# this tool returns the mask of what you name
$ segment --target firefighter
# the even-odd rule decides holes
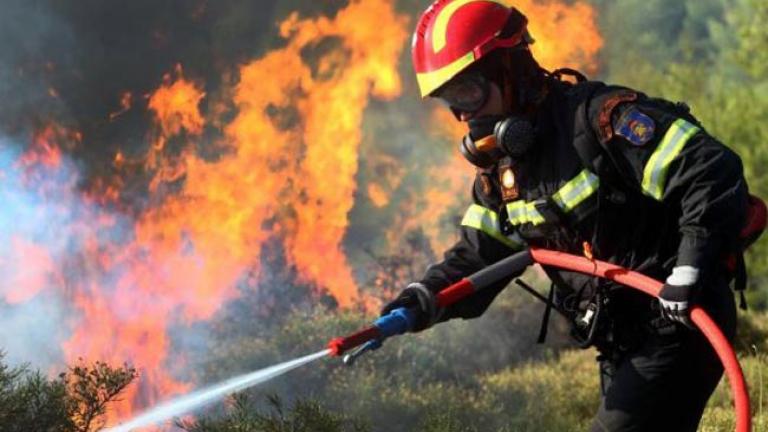
[[[473,201],[461,223],[461,239],[445,253],[444,260],[429,267],[422,279],[409,284],[383,312],[399,307],[414,308],[418,313],[416,332],[451,318],[473,318],[481,315],[512,278],[443,310],[435,305],[435,292],[529,245],[579,254],[617,264],[666,282],[657,300],[630,289],[575,273],[544,268],[554,285],[551,304],[573,320],[573,334],[583,346],[595,346],[599,353],[602,400],[592,426],[592,431],[696,431],[706,403],[724,372],[717,357],[702,335],[691,329],[688,311],[694,303],[706,308],[730,340],[735,336],[736,306],[729,283],[734,272],[724,257],[735,252],[749,201],[740,157],[706,132],[685,104],[667,102],[628,88],[589,81],[576,71],[565,69],[549,72],[538,65],[529,48],[533,41],[524,14],[493,0],[436,0],[420,18],[413,38],[412,55],[421,94],[444,102],[460,122],[466,122],[469,131],[459,145],[464,157],[478,169],[472,190]]]

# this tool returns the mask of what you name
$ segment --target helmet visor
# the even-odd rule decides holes
[[[469,74],[461,74],[448,82],[442,87],[435,92],[434,96],[449,106],[452,110],[462,112],[473,113],[481,109],[487,101],[490,93],[490,85],[487,79],[480,74],[476,73]]]

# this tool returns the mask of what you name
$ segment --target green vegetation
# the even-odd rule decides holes
[[[98,361],[92,365],[76,365],[54,379],[48,379],[38,372],[32,371],[25,367],[10,367],[3,363],[0,354],[0,430],[7,432],[45,431],[52,432],[87,432],[99,430],[104,424],[105,409],[136,376],[136,371],[130,367],[114,368]]]
[[[547,348],[534,344],[538,309],[520,317],[521,302],[531,302],[525,293],[510,291],[503,294],[485,317],[471,321],[452,321],[420,334],[392,339],[380,350],[364,357],[352,368],[344,367],[338,359],[327,360],[296,371],[250,393],[291,395],[290,408],[268,401],[263,405],[253,402],[262,400],[264,396],[253,396],[244,403],[238,398],[221,412],[210,412],[197,423],[186,423],[187,430],[196,432],[288,430],[304,416],[320,419],[325,431],[369,430],[374,432],[395,430],[425,432],[536,431],[560,432],[586,430],[599,403],[599,385],[594,350],[563,349],[565,338],[563,322],[552,322],[553,334]],[[275,352],[281,349],[298,355],[313,351],[330,337],[366,324],[374,317],[353,313],[336,316],[319,313],[297,313],[287,318],[283,330],[255,341],[261,350],[241,353],[230,361],[262,367],[270,361],[257,360],[258,352]],[[756,431],[768,426],[768,313],[743,314],[740,335],[735,343],[750,387]],[[709,403],[700,431],[732,430],[735,422],[728,383],[724,379]],[[507,323],[518,332],[509,334],[507,340],[494,333],[501,323]],[[237,430],[236,425],[248,426]]]

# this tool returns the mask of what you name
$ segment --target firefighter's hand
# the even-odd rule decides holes
[[[670,320],[679,322],[690,328],[694,327],[690,319],[690,309],[694,297],[697,292],[697,286],[699,270],[691,266],[680,266],[674,268],[672,273],[667,279],[659,295],[659,299],[662,316]]]
[[[437,321],[439,314],[435,294],[430,291],[427,287],[420,283],[411,283],[401,292],[395,300],[384,306],[381,313],[382,317],[395,309],[403,307],[413,310],[415,315],[415,324],[411,330],[413,332],[418,332],[428,328]]]

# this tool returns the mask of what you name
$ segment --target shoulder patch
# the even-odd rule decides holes
[[[635,107],[628,107],[622,114],[616,122],[615,127],[615,133],[624,138],[632,144],[636,146],[642,146],[646,144],[653,138],[655,130],[655,122],[648,116]]]
[[[605,143],[611,139],[615,133],[612,123],[612,113],[617,106],[625,102],[632,102],[637,100],[638,96],[636,92],[626,89],[622,89],[609,95],[602,103],[598,116],[598,130],[601,143]]]

